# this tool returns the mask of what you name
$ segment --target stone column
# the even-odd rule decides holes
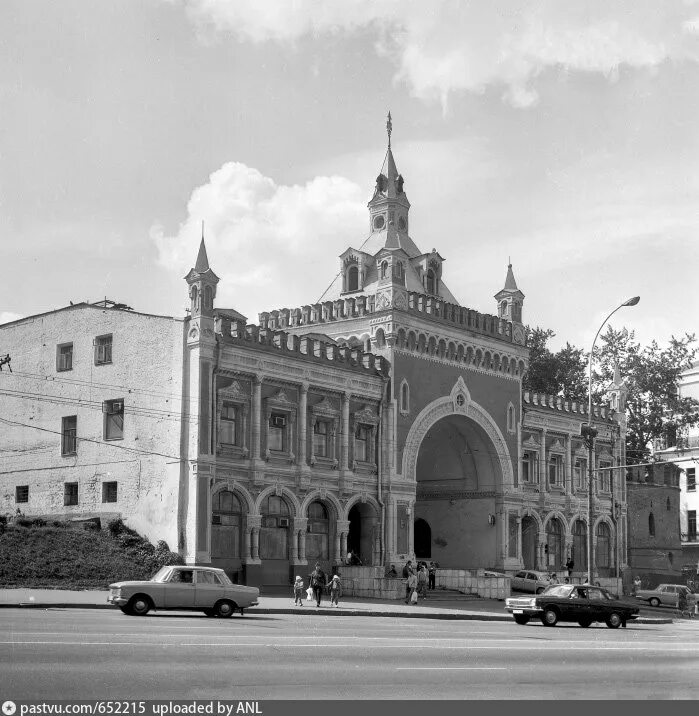
[[[573,494],[574,491],[573,480],[572,444],[572,436],[569,432],[566,436],[566,444],[565,467],[566,482],[565,491],[568,494]]]
[[[252,543],[251,547],[252,555],[252,559],[256,561],[260,559],[259,554],[259,535],[260,527],[252,527]]]
[[[301,383],[299,391],[299,397],[298,436],[299,440],[298,451],[298,462],[302,469],[306,469],[307,465],[307,410],[308,383]]]
[[[247,561],[247,560],[251,559],[251,535],[252,529],[250,526],[246,526],[244,530],[243,545],[243,559]]]
[[[541,430],[541,442],[539,456],[539,469],[540,489],[543,493],[544,490],[548,491],[549,487],[547,480],[546,448],[546,438],[547,432],[545,428]]]
[[[336,530],[335,534],[334,543],[334,564],[342,564],[342,545],[341,534]]]
[[[251,453],[253,461],[259,460],[261,455],[261,428],[262,406],[261,396],[262,392],[262,378],[256,374],[253,378],[253,394],[252,417],[252,438]]]
[[[341,437],[341,450],[340,469],[344,471],[349,468],[349,442],[350,438],[349,433],[349,423],[350,397],[350,393],[342,393],[342,414]]]
[[[517,526],[516,537],[517,543],[517,547],[516,554],[518,562],[521,564],[523,563],[522,546],[522,517],[519,515],[517,515],[516,522]]]
[[[305,518],[293,518],[292,529],[293,538],[292,542],[295,546],[295,556],[292,552],[292,562],[298,564],[307,564],[306,551],[306,537],[308,520]]]

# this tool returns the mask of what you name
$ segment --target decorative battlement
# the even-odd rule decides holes
[[[407,306],[379,310],[399,310],[433,320],[448,324],[476,333],[487,335],[509,343],[518,342],[514,335],[512,322],[489,314],[485,314],[454,304],[446,302],[437,297],[415,292],[408,292]],[[308,326],[351,319],[366,316],[378,312],[374,296],[359,295],[357,296],[314,304],[292,309],[287,308],[259,314],[259,327],[263,330],[280,330],[302,326]]]
[[[340,367],[369,372],[383,376],[388,376],[389,370],[388,362],[381,356],[366,352],[358,348],[342,347],[313,337],[290,334],[282,330],[274,330],[253,325],[247,325],[243,322],[234,320],[224,315],[219,315],[216,320],[215,329],[216,334],[227,343],[251,344],[286,353],[299,358],[336,364]]]
[[[522,398],[524,404],[544,407],[562,412],[575,413],[587,417],[588,411],[588,406],[586,402],[578,401],[571,401],[559,396],[527,391],[523,391]],[[593,405],[593,417],[612,422],[614,411],[606,405]]]

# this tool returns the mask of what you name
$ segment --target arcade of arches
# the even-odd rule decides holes
[[[295,518],[292,503],[283,495],[270,494],[259,504],[259,515],[247,514],[243,507],[244,502],[234,491],[223,489],[212,494],[211,527],[211,564],[224,569],[240,581],[244,578],[244,564],[259,564],[261,568],[261,585],[267,587],[288,585],[291,573],[299,572],[305,577],[317,561],[326,572],[343,563],[347,553],[352,550],[366,566],[380,562],[379,514],[371,502],[356,502],[350,507],[346,519],[338,518],[333,503],[318,498],[309,503],[303,516]]]

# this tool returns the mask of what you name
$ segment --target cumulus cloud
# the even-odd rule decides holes
[[[317,176],[303,185],[279,185],[255,169],[241,163],[229,162],[213,173],[206,184],[193,190],[187,208],[187,217],[174,235],[167,235],[164,228],[156,223],[149,234],[157,246],[159,263],[181,277],[183,266],[193,266],[201,234],[201,222],[205,220],[205,239],[211,268],[222,278],[217,294],[217,305],[234,308],[254,319],[257,311],[314,302],[339,270],[337,255],[348,246],[357,244],[357,238],[368,232],[365,191],[346,179],[335,176]]]
[[[482,92],[490,86],[500,87],[504,100],[522,108],[538,102],[536,78],[547,69],[600,73],[613,80],[621,67],[653,68],[665,61],[698,60],[696,11],[685,0],[665,0],[661,3],[638,0],[583,0],[572,5],[555,0],[503,0],[467,3],[450,0],[345,0],[341,3],[324,0],[266,0],[262,4],[256,0],[181,0],[200,31],[228,34],[252,43],[272,42],[295,44],[302,38],[332,34],[369,34],[379,55],[389,58],[396,67],[396,80],[405,82],[417,98],[441,101],[445,107],[451,92]]]

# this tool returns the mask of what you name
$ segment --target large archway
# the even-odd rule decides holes
[[[431,544],[432,538],[430,525],[424,519],[418,518],[414,524],[414,550],[416,559],[431,559]]]
[[[378,562],[379,536],[379,519],[375,507],[368,502],[357,502],[350,508],[348,515],[349,527],[347,541],[347,548],[348,552],[352,551],[360,560],[363,565],[368,566]]]
[[[535,518],[530,516],[524,516],[521,523],[522,537],[522,557],[525,569],[535,570],[538,566],[537,561],[537,551],[539,528],[538,524]]]
[[[482,426],[466,415],[457,413],[441,417],[428,429],[420,445],[416,463],[416,488],[414,550],[417,558],[419,549],[425,551],[418,525],[423,521],[432,526],[431,544],[426,546],[428,554],[442,566],[455,568],[494,567],[498,563],[496,531],[490,516],[495,514],[495,495],[501,488],[503,476],[499,457],[492,441]]]

